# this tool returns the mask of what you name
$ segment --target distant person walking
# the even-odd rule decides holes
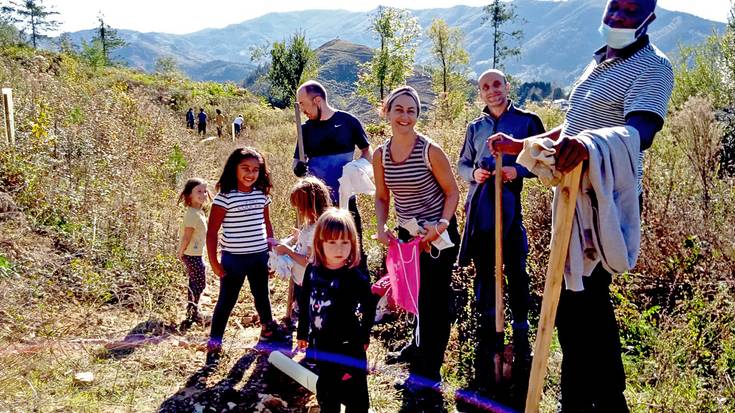
[[[189,108],[187,113],[186,114],[187,129],[194,129],[195,119],[193,108]]]
[[[208,117],[206,113],[203,108],[200,108],[200,111],[198,115],[198,134],[202,136],[206,136],[206,132],[207,122]]]
[[[218,137],[220,138],[222,137],[223,129],[225,122],[225,118],[220,109],[216,109],[215,124],[217,132]]]
[[[243,115],[241,114],[237,116],[233,122],[234,128],[235,136],[238,137],[240,136],[244,121]]]

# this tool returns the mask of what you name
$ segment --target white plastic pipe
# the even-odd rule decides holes
[[[316,395],[316,384],[318,379],[317,375],[299,364],[279,351],[275,350],[270,353],[268,358],[268,362],[301,385]],[[341,404],[341,411],[345,412],[345,406]],[[369,409],[369,413],[374,413],[373,409]]]
[[[296,362],[279,351],[272,351],[268,358],[268,362],[296,381],[298,383],[316,395],[316,384],[318,379],[317,375],[300,365]]]

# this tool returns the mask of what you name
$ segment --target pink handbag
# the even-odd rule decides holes
[[[402,243],[394,240],[390,243],[386,260],[387,271],[390,278],[392,295],[395,303],[401,308],[412,314],[418,315],[418,305],[420,282],[420,247],[419,249],[420,238],[417,237],[406,243]]]

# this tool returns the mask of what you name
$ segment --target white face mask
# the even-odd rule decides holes
[[[636,29],[620,28],[613,28],[604,23],[601,24],[599,31],[606,43],[610,48],[619,50],[624,48],[635,42],[638,37],[636,34],[648,21],[653,14],[653,12],[648,15],[648,16]]]

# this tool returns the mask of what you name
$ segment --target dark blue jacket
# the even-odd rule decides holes
[[[494,179],[488,179],[482,187],[474,181],[473,172],[482,164],[489,170],[494,170],[495,162],[486,142],[489,137],[498,132],[502,132],[515,138],[522,139],[543,133],[545,129],[541,119],[534,113],[516,108],[510,100],[507,109],[497,120],[492,116],[487,107],[483,111],[482,115],[468,124],[464,143],[458,164],[458,171],[461,177],[470,184],[467,199],[465,204],[466,220],[459,257],[460,266],[469,263],[468,241],[477,225],[485,227],[489,221],[494,223],[494,217],[487,214],[494,214],[494,204],[492,200],[494,196]],[[515,180],[503,185],[504,233],[510,223],[522,223],[521,204],[522,178],[534,177],[526,168],[516,163],[517,155],[503,155],[503,166],[515,166],[519,174]],[[482,211],[482,216],[478,217],[476,211]]]

